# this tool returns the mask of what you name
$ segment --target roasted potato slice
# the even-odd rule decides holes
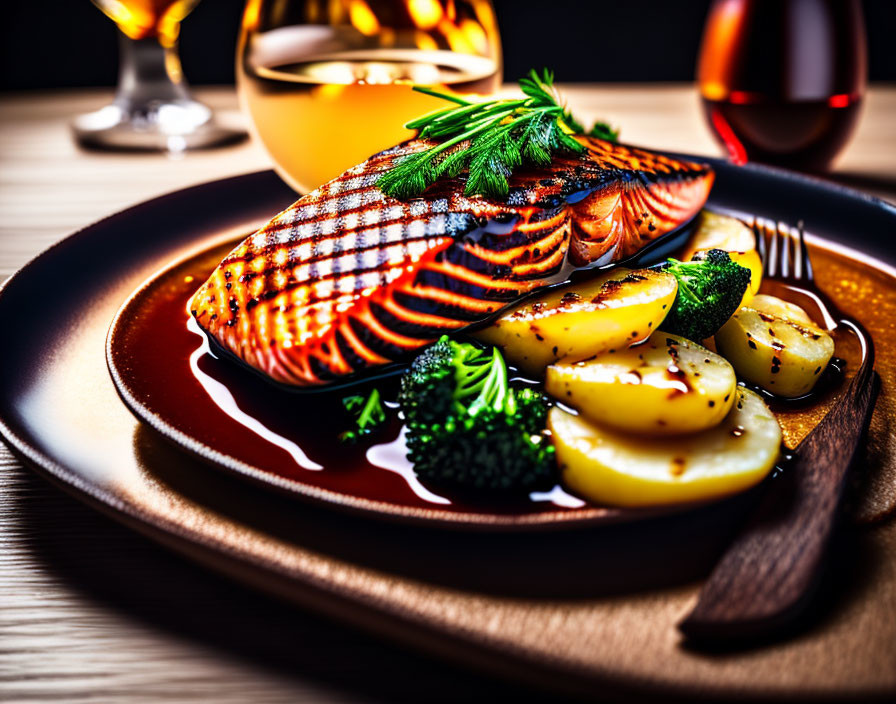
[[[501,348],[507,361],[529,374],[541,376],[548,365],[559,359],[570,356],[581,358],[612,349],[621,349],[648,336],[663,320],[675,298],[678,284],[673,276],[658,271],[615,269],[609,273],[588,282],[550,291],[502,314],[492,325],[474,334],[478,339]]]
[[[755,238],[749,227],[736,218],[704,209],[698,214],[697,228],[689,243],[686,255],[688,259],[696,252],[716,248],[728,251],[742,252],[755,250]]]
[[[831,337],[814,323],[804,310],[793,304],[771,296],[757,294],[747,306],[743,307],[715,334],[715,343],[719,353],[729,360],[742,378],[780,396],[795,397],[805,395],[812,389],[833,355],[834,343]]]
[[[602,425],[623,431],[651,434],[679,434],[705,430],[721,423],[732,406],[737,381],[733,367],[722,357],[687,339],[662,332],[655,332],[642,344],[612,353],[606,352],[584,361],[564,360],[549,366],[546,375],[546,390],[560,401],[577,409],[586,417]]]
[[[579,495],[600,504],[633,507],[640,507],[717,499],[749,488],[766,476],[778,458],[782,433],[777,421],[760,397],[752,391],[739,387],[735,392],[735,405],[720,425],[697,434],[649,439],[637,434],[621,433],[607,429],[557,407],[551,409],[548,420],[564,484]]]

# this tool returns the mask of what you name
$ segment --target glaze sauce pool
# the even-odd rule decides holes
[[[409,507],[431,508],[462,513],[525,514],[579,509],[585,503],[559,490],[542,492],[529,497],[474,496],[438,487],[423,486],[402,466],[400,449],[395,445],[402,427],[394,412],[384,427],[358,445],[339,442],[338,435],[352,424],[341,403],[344,395],[367,394],[375,385],[387,401],[397,397],[398,376],[380,378],[330,392],[300,393],[277,387],[231,361],[200,350],[205,338],[188,328],[187,301],[231,247],[227,246],[204,252],[168,270],[135,299],[127,316],[119,322],[122,332],[113,355],[130,393],[171,426],[217,451],[282,478],[342,494]]]

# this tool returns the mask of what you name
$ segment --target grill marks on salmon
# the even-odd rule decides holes
[[[400,158],[431,146],[416,139],[382,152],[298,200],[234,249],[193,296],[188,307],[200,326],[231,354],[280,383],[297,386],[320,385],[352,373],[400,359],[440,337],[488,317],[527,292],[554,281],[569,268],[620,260],[690,219],[704,205],[714,178],[709,167],[583,136],[584,155],[554,161],[550,168],[519,171],[510,180],[510,193],[503,203],[463,195],[463,178],[436,183],[420,197],[404,202],[387,196],[375,186],[378,178]]]

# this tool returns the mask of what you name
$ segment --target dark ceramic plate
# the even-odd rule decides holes
[[[708,658],[679,649],[670,634],[750,499],[748,495],[681,514],[626,525],[586,527],[565,533],[485,534],[415,528],[359,518],[259,488],[199,462],[160,439],[123,406],[109,376],[104,353],[108,326],[125,300],[157,271],[249,233],[295,197],[270,171],[188,188],[118,213],[69,237],[28,264],[0,289],[0,432],[13,451],[46,477],[93,506],[197,560],[276,593],[386,635],[525,680],[576,691],[650,695],[769,697],[847,697],[896,692],[892,671],[868,654],[890,653],[896,633],[888,597],[896,587],[891,524],[862,534],[861,566],[849,574],[863,575],[862,587],[843,597],[844,609],[827,612],[821,627],[801,638],[746,658]],[[863,250],[866,258],[895,264],[896,209],[874,199],[787,173],[715,162],[718,174],[712,205],[794,222],[805,218],[810,233]],[[876,265],[815,251],[843,265],[821,283],[838,297],[857,291],[845,307],[868,323],[878,343],[883,387],[872,428],[868,465],[891,467],[896,345],[891,339],[895,278]]]
[[[690,506],[676,505],[646,509],[624,509],[590,505],[560,490],[510,498],[455,493],[421,485],[393,442],[400,432],[397,422],[376,437],[378,459],[374,459],[368,444],[347,445],[338,441],[339,430],[349,422],[340,401],[348,393],[365,393],[375,383],[387,398],[395,398],[395,379],[382,379],[348,390],[300,394],[271,384],[224,355],[211,356],[200,332],[187,328],[189,298],[236,242],[230,242],[200,252],[167,267],[144,283],[125,303],[111,325],[107,345],[107,360],[114,383],[123,401],[137,417],[177,445],[221,469],[289,493],[301,499],[322,502],[334,508],[362,512],[373,517],[479,530],[574,528],[589,524],[628,522],[685,510]],[[658,262],[673,244],[686,242],[688,231],[679,236],[674,233],[655,244]],[[729,205],[714,194],[712,205]]]

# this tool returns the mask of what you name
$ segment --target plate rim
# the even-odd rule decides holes
[[[72,489],[105,505],[135,518],[141,517],[139,511],[132,512],[110,492],[102,489],[80,477],[77,472],[51,458],[47,453],[34,446],[14,431],[11,425],[4,416],[0,406],[0,438],[12,451],[14,455],[40,470],[42,474],[60,482],[62,486]],[[188,194],[192,191],[205,189],[213,185],[249,180],[274,173],[273,169],[261,169],[216,179],[205,180],[187,187],[172,189],[108,214],[74,230],[33,256],[22,266],[0,284],[0,306],[8,290],[14,286],[42,261],[80,236],[84,235],[96,227],[117,217],[129,215],[151,204],[161,202],[169,198]]]

